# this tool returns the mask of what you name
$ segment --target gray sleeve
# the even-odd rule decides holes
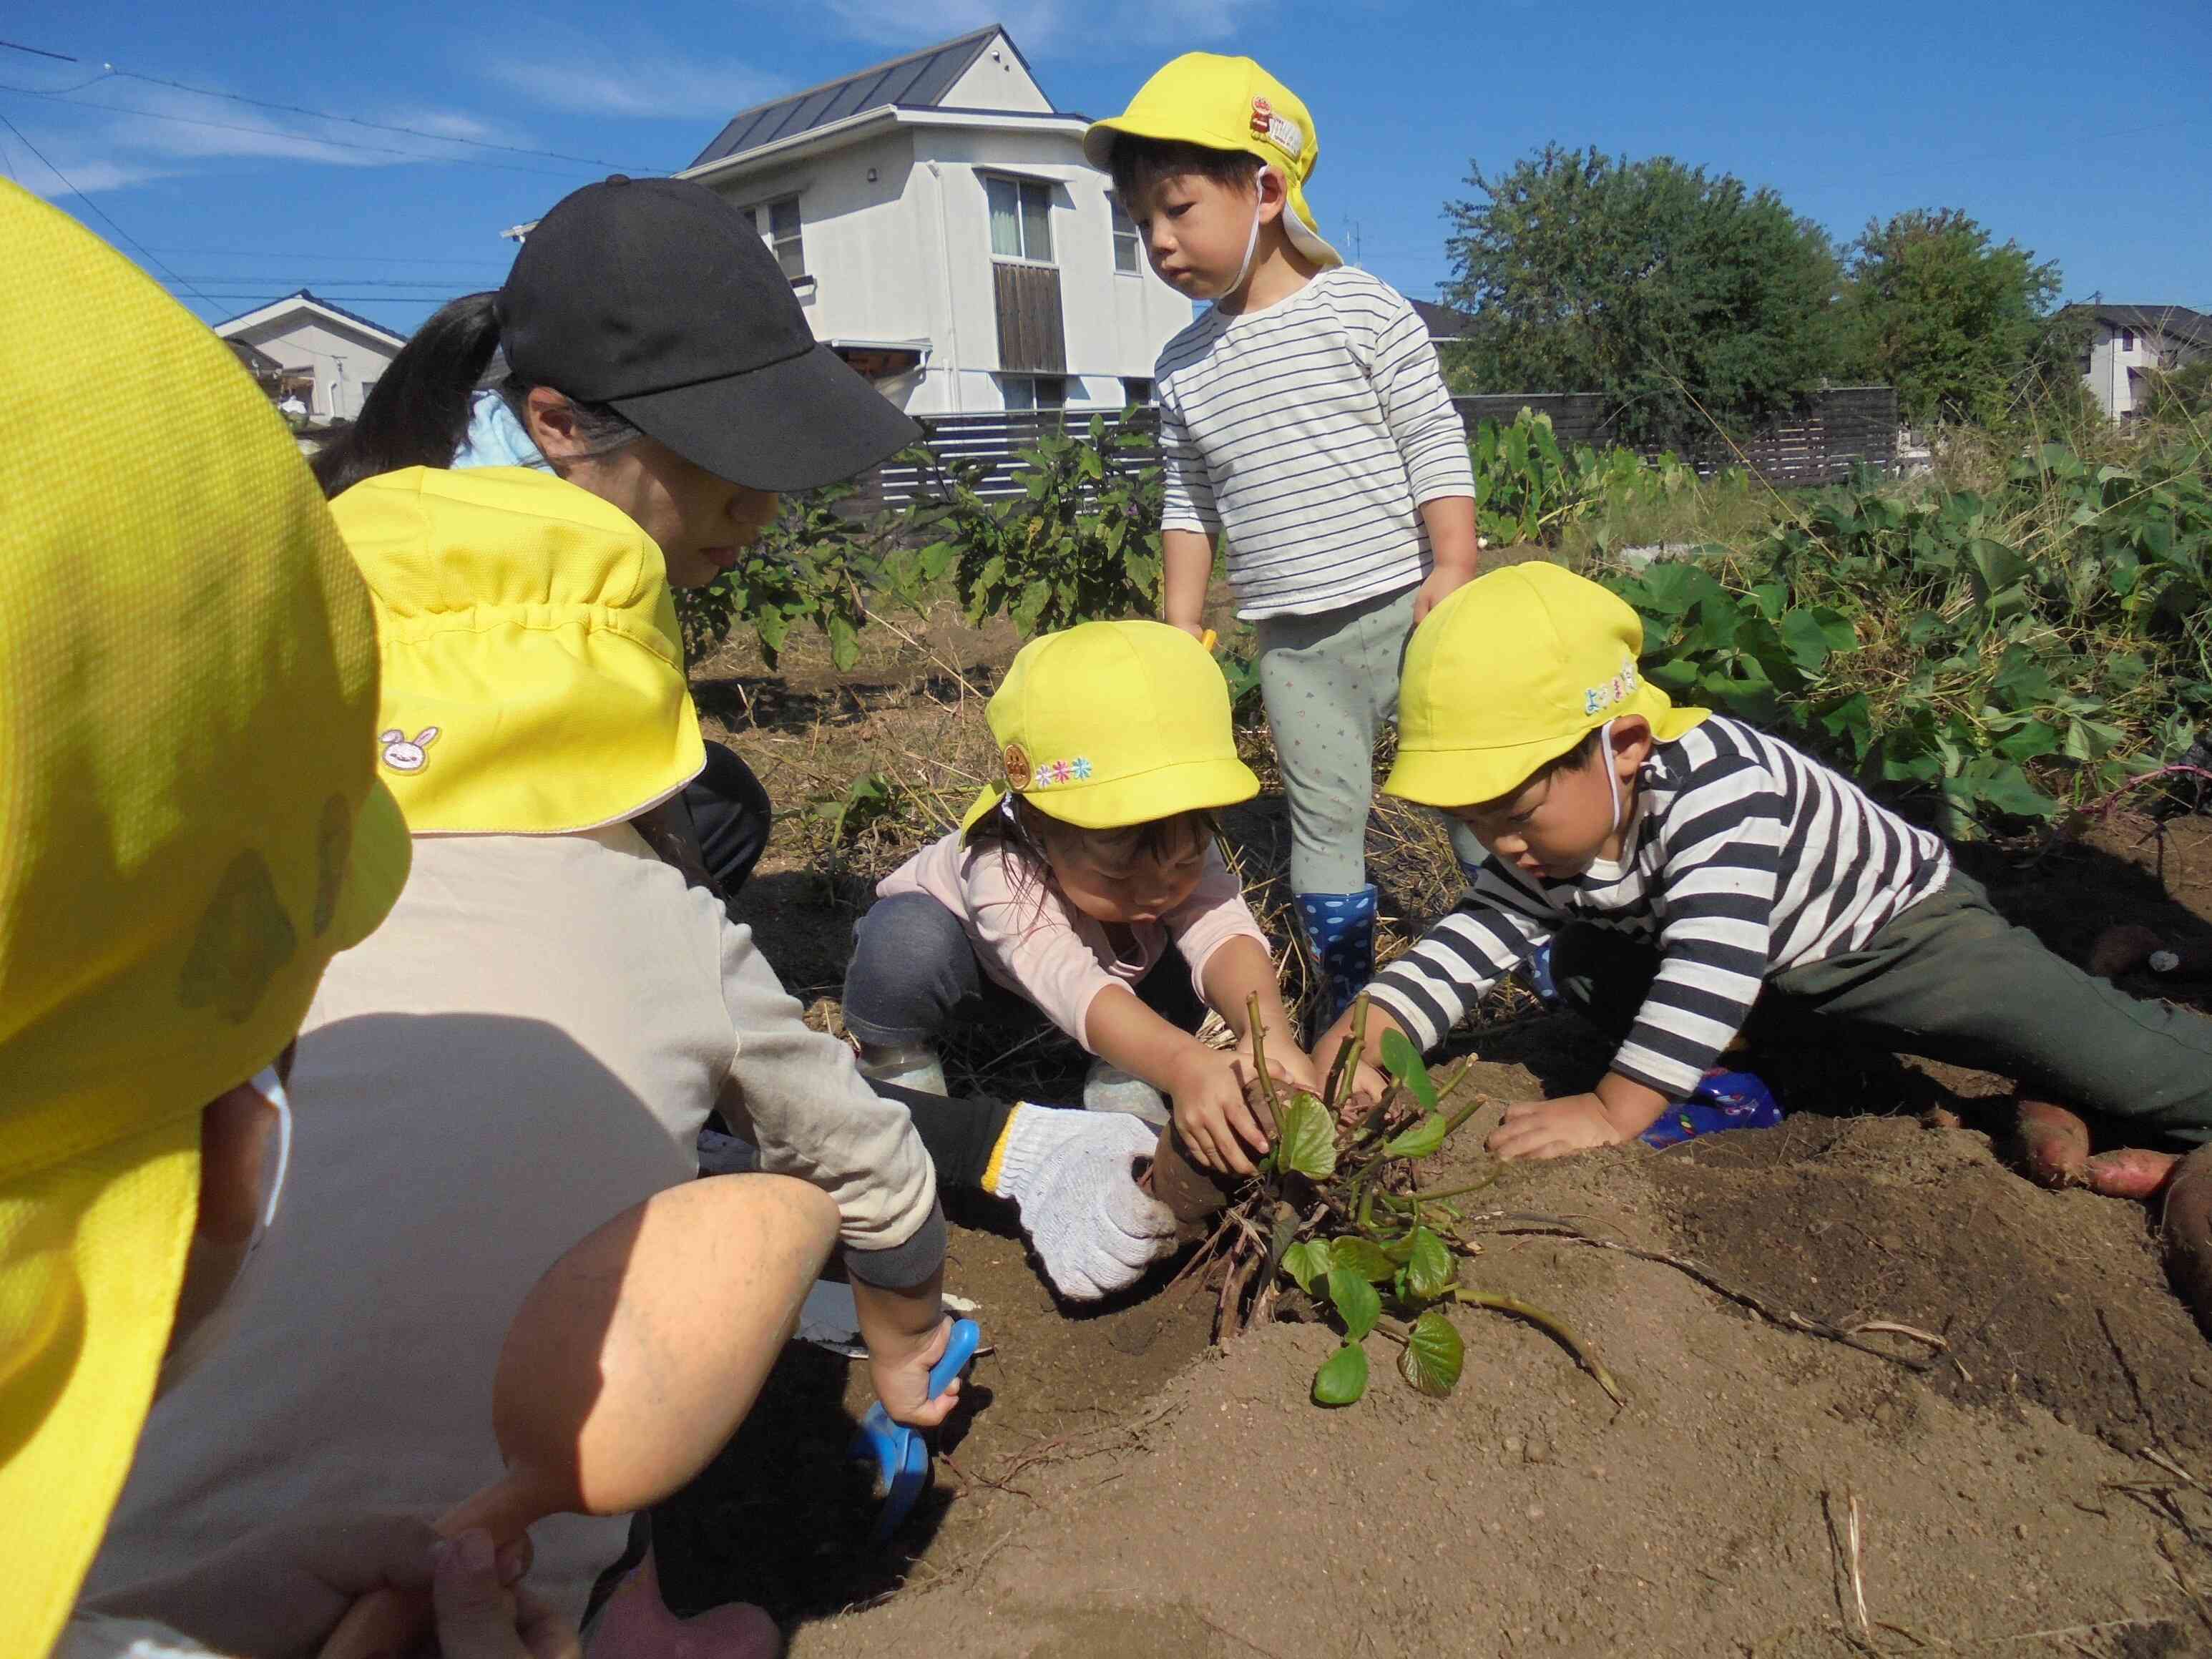
[[[764,1170],[802,1178],[829,1194],[839,1207],[848,1268],[870,1283],[898,1289],[927,1277],[942,1261],[945,1233],[931,1161],[904,1107],[877,1095],[858,1072],[851,1052],[842,1042],[805,1026],[799,1003],[785,991],[756,946],[749,927],[723,923],[721,988],[735,1037],[726,1102],[747,1121]]]

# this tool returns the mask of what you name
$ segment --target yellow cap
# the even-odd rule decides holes
[[[374,594],[382,652],[382,693],[375,749],[380,771],[416,833],[565,833],[623,821],[668,798],[702,770],[704,753],[661,550],[625,513],[583,489],[534,469],[410,469],[373,477],[341,495],[332,510]]]
[[[1117,134],[1252,155],[1274,168],[1283,179],[1291,209],[1282,221],[1291,242],[1305,258],[1322,267],[1340,265],[1342,258],[1321,234],[1303,190],[1318,160],[1318,133],[1304,102],[1249,58],[1195,52],[1176,58],[1156,73],[1140,88],[1122,115],[1092,124],[1084,136],[1085,155],[1094,167],[1108,169]]]
[[[1495,570],[1464,585],[1436,607],[1416,629],[1407,647],[1400,690],[1397,758],[1382,787],[1389,794],[1430,805],[1456,807],[1497,799],[1517,789],[1542,765],[1574,748],[1591,731],[1621,716],[1642,716],[1662,742],[1676,738],[1706,718],[1709,710],[1677,707],[1638,670],[1644,630],[1633,609],[1599,585],[1550,563],[1528,562]]]
[[[1219,666],[1196,641],[1179,629],[1150,621],[1094,622],[1032,640],[1018,652],[988,709],[1008,788],[1050,816],[1085,829],[1120,828],[1250,799],[1260,792],[1257,777],[1237,757],[1227,684]],[[994,807],[1004,792],[996,785],[985,787],[962,821],[963,831]]]
[[[396,808],[371,771],[377,662],[368,598],[287,428],[219,340],[131,264],[70,219],[9,185],[0,186],[0,400],[10,426],[0,452],[0,1627],[9,1651],[45,1654],[67,1615],[127,1469],[168,1339],[197,1211],[201,1109],[268,1065],[294,1037],[329,958],[374,928],[404,882],[409,846]]]

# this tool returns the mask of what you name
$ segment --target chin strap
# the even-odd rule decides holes
[[[1247,246],[1237,276],[1215,298],[1216,301],[1233,296],[1241,290],[1250,275],[1256,254],[1258,234],[1261,225],[1262,201],[1256,200],[1248,238]],[[1271,170],[1264,165],[1255,178],[1255,191],[1259,191],[1259,182]]]
[[[1601,760],[1608,785],[1611,808],[1608,836],[1620,830],[1623,805],[1620,787],[1610,740],[1615,720],[1608,719],[1600,729]]]

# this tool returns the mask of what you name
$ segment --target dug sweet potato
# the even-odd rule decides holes
[[[2021,1155],[2031,1178],[2047,1186],[2076,1185],[2090,1154],[2090,1139],[2085,1121],[2074,1112],[2050,1103],[2024,1098],[2019,1100],[2016,1133]]]
[[[2143,1148],[2126,1148],[2095,1154],[2081,1165],[2078,1179],[2093,1191],[2106,1196],[2148,1200],[2156,1197],[2165,1188],[2180,1161],[2180,1155]]]
[[[2212,1145],[2197,1148],[2181,1161],[2168,1184],[2162,1218],[2163,1247],[2169,1275],[2178,1295],[2189,1306],[2208,1336],[2212,1336]]]
[[[1206,1221],[1227,1206],[1232,1184],[1198,1164],[1189,1155],[1178,1132],[1171,1123],[1161,1132],[1150,1169],[1139,1181],[1188,1228]]]

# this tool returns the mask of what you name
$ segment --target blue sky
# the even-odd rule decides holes
[[[0,151],[13,175],[111,237],[132,238],[193,290],[179,295],[214,319],[305,285],[404,331],[449,295],[497,284],[512,247],[496,234],[614,165],[641,173],[684,166],[738,108],[993,21],[1004,21],[1060,108],[1108,114],[1167,56],[1192,48],[1250,52],[1315,109],[1322,145],[1311,199],[1330,237],[1407,293],[1426,297],[1449,278],[1442,203],[1463,193],[1470,159],[1497,170],[1550,139],[1639,157],[1663,154],[1777,188],[1791,207],[1848,240],[1869,219],[1912,207],[1958,207],[2062,266],[2067,296],[2212,308],[2212,35],[2203,1],[1814,5],[1522,0],[817,0],[811,5],[669,0],[634,9],[550,0],[532,9],[404,3],[346,8],[82,0],[7,14],[0,38],[82,59],[74,64],[0,49]],[[161,79],[407,128],[587,158],[583,163],[447,144],[184,93]],[[87,193],[112,225],[62,189],[32,146]]]

